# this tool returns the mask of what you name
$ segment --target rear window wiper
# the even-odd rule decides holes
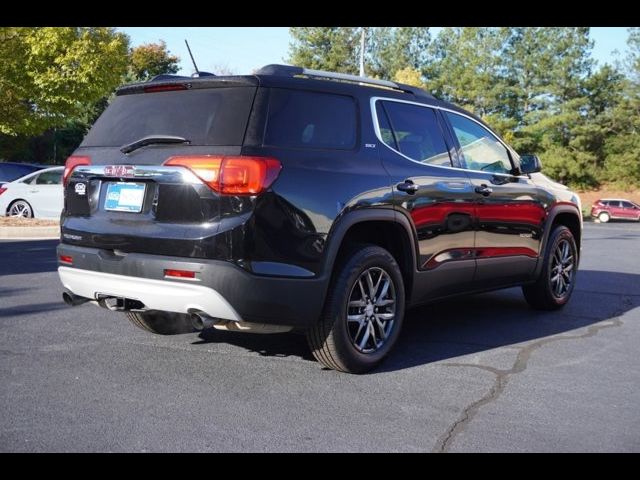
[[[190,140],[182,137],[177,136],[163,135],[150,135],[141,138],[135,141],[128,144],[124,145],[120,148],[120,151],[126,154],[145,146],[155,144],[167,144],[190,143]]]

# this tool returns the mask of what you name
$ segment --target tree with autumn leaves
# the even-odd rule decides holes
[[[0,155],[0,159],[16,157],[21,160],[62,162],[77,146],[89,127],[106,106],[117,85],[133,81],[144,81],[158,74],[177,72],[179,58],[169,53],[164,42],[144,44],[131,49],[126,35],[112,28],[102,27],[0,27]]]

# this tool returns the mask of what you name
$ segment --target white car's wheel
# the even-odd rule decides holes
[[[605,223],[609,222],[610,218],[610,215],[606,212],[601,212],[598,217],[601,223]]]
[[[33,217],[33,211],[30,205],[27,201],[23,200],[17,200],[12,203],[9,207],[8,212],[8,216],[14,217],[31,218]]]

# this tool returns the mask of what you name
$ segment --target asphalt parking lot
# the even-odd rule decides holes
[[[583,255],[573,300],[562,312],[542,313],[528,309],[519,289],[459,298],[410,312],[398,347],[379,371],[359,377],[322,369],[310,356],[304,337],[294,334],[264,335],[236,334],[218,331],[163,337],[136,330],[123,316],[88,305],[71,308],[61,302],[55,259],[55,241],[0,242],[0,451],[490,451],[640,451],[640,223],[585,224]]]

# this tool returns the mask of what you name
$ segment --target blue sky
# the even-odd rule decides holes
[[[192,68],[184,42],[184,38],[188,40],[199,69],[205,71],[214,71],[216,66],[223,66],[239,74],[249,73],[253,70],[269,63],[283,63],[287,56],[290,38],[287,27],[117,27],[129,35],[133,46],[143,43],[156,42],[161,39],[165,41],[170,52],[179,56],[181,60],[182,74],[191,74]],[[627,33],[625,27],[591,27],[591,33],[594,43],[593,56],[601,64],[606,62],[613,63],[612,51],[625,52]],[[431,34],[435,35],[440,28],[434,27]]]

